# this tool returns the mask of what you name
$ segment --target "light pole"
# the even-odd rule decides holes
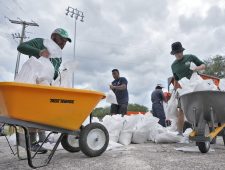
[[[74,53],[73,58],[75,62],[75,54],[76,38],[76,22],[80,17],[80,21],[83,22],[84,20],[83,21],[84,16],[83,12],[79,10],[76,8],[76,9],[69,6],[68,7],[66,10],[66,13],[65,14],[70,16],[71,18],[75,18],[75,22],[74,35],[74,44],[73,55]],[[72,87],[74,87],[74,73],[73,71],[72,80]]]

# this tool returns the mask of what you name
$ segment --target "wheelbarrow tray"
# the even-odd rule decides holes
[[[5,117],[27,121],[52,126],[69,130],[74,130],[79,129],[82,124],[86,118],[90,115],[93,109],[101,99],[105,97],[104,93],[94,91],[77,89],[56,87],[40,85],[12,82],[0,82],[0,115]]]
[[[219,91],[197,91],[180,96],[181,107],[187,119],[190,123],[194,123],[203,121],[204,119],[207,123],[212,121],[215,123],[225,123],[225,92]]]

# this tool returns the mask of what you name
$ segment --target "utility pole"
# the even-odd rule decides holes
[[[74,27],[75,25],[74,32],[74,47],[73,52],[74,56],[73,57],[75,62],[75,54],[76,38],[76,22],[80,17],[80,21],[83,22],[84,22],[83,17],[84,19],[84,15],[83,12],[79,10],[76,8],[77,9],[68,6],[67,10],[66,8],[66,12],[65,14],[70,16],[72,19],[74,16],[75,20],[75,24]],[[73,71],[72,80],[72,89],[74,86],[74,73]]]
[[[20,41],[19,43],[20,45],[23,41],[25,37],[26,39],[25,34],[25,28],[28,26],[39,26],[37,23],[33,22],[28,22],[20,20],[21,21],[15,20],[13,20],[9,19],[10,22],[14,24],[18,24],[22,25],[22,30],[21,35],[19,34],[14,34],[14,36],[12,37],[19,38],[20,38]],[[19,66],[20,62],[20,57],[21,53],[19,52],[18,52],[16,64],[14,78],[15,80],[15,78],[18,73]]]

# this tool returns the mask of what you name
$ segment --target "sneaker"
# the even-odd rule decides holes
[[[42,142],[47,143],[49,142],[50,143],[52,142],[48,139],[44,142],[44,140],[39,140],[38,143],[40,144],[44,143]]]
[[[42,147],[39,147],[41,146],[37,143],[35,143],[31,145],[31,151],[36,152],[37,150],[37,153],[42,154],[43,154],[47,153],[47,149],[46,149]]]
[[[3,130],[3,128],[0,128],[0,136],[6,136]]]

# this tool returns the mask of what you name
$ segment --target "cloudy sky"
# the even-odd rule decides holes
[[[31,39],[37,37],[44,38],[49,38],[52,31],[56,28],[61,27],[66,29],[74,41],[74,18],[65,15],[65,9],[69,6],[76,8],[84,12],[84,22],[77,21],[76,50],[75,60],[79,64],[75,71],[75,87],[96,90],[104,92],[109,92],[108,86],[113,79],[111,75],[111,70],[117,67],[120,71],[121,75],[128,79],[128,87],[130,99],[130,103],[136,103],[145,105],[151,109],[150,95],[156,84],[161,82],[166,88],[167,84],[167,78],[172,75],[170,67],[174,59],[170,54],[172,42],[181,41],[184,47],[186,48],[185,53],[194,54],[203,60],[217,54],[223,55],[225,52],[224,40],[225,40],[225,0],[154,0],[115,0],[111,1],[101,0],[59,0],[55,1],[49,0],[6,0],[0,0],[0,40],[1,44],[0,57],[0,81],[13,81],[15,67],[17,55],[17,48],[19,40],[13,38],[11,34],[21,32],[22,26],[8,22],[8,18],[16,20],[34,21],[38,23],[40,27],[26,27],[26,36]],[[73,59],[73,44],[68,43],[63,51],[63,62],[69,61]],[[29,57],[22,55],[20,65],[22,65]],[[105,106],[110,105],[102,101],[99,106]]]

